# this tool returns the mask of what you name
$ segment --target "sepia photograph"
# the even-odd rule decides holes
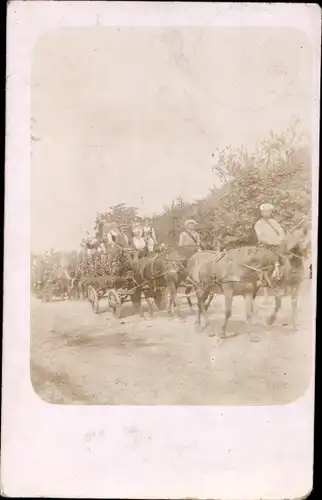
[[[33,52],[31,74],[31,378],[34,390],[47,402],[63,404],[192,404],[205,405],[286,404],[303,395],[312,376],[311,265],[312,172],[311,147],[312,54],[308,38],[302,32],[285,28],[229,27],[99,27],[89,28],[63,28],[40,38]]]
[[[6,101],[6,191],[5,207],[3,368],[1,440],[1,494],[11,497],[96,498],[138,498],[278,500],[308,497],[313,485],[314,405],[318,220],[321,11],[318,5],[174,2],[59,2],[15,0],[8,5]]]

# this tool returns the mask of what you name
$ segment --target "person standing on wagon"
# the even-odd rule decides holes
[[[132,245],[136,253],[136,258],[138,259],[142,257],[146,257],[147,255],[147,248],[146,241],[143,235],[143,230],[140,224],[141,223],[135,223],[132,228]]]
[[[126,235],[120,227],[116,222],[112,222],[110,226],[110,230],[107,235],[107,242],[113,247],[117,246],[118,245],[122,247],[127,248],[129,245],[128,239]]]
[[[143,235],[144,240],[145,239],[147,250],[150,254],[154,252],[154,249],[157,244],[157,240],[156,238],[155,231],[150,222],[149,219],[145,219],[143,223],[142,231]]]

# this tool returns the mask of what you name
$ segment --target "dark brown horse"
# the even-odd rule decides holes
[[[136,293],[133,294],[132,301],[134,308],[137,311],[140,304],[140,297],[143,292],[149,306],[150,314],[153,315],[153,301],[156,302],[159,309],[167,308],[168,315],[172,313],[172,307],[174,306],[176,314],[180,314],[177,304],[176,299],[178,284],[181,279],[182,272],[177,262],[167,260],[157,255],[153,257],[145,257],[132,261],[132,265],[133,275],[135,282],[138,286]]]
[[[298,325],[298,299],[300,287],[305,277],[310,278],[306,276],[305,263],[309,256],[310,246],[310,241],[307,229],[305,228],[300,228],[287,235],[285,243],[285,250],[284,254],[287,259],[287,263],[281,285],[282,290],[278,290],[274,293],[275,305],[273,312],[268,318],[267,322],[269,325],[273,324],[282,305],[282,300],[283,296],[288,295],[291,297],[292,307],[292,325],[295,330]]]
[[[167,253],[157,253],[152,256],[145,256],[139,259],[136,250],[123,248],[115,246],[110,260],[119,260],[119,266],[124,272],[131,271],[134,285],[131,296],[134,312],[139,313],[143,316],[141,301],[142,293],[148,303],[150,315],[153,316],[153,302],[157,304],[158,309],[163,309],[167,308],[168,313],[172,314],[172,307],[174,306],[176,312],[180,314],[176,299],[178,286],[186,276],[186,271],[181,262],[182,258],[177,255]]]

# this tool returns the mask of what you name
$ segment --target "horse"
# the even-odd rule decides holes
[[[187,270],[187,263],[189,259],[199,249],[195,245],[190,248],[184,247],[165,247],[161,253],[161,255],[171,268],[171,279],[168,284],[167,291],[168,289],[168,313],[172,315],[172,308],[174,308],[176,314],[180,316],[180,306],[177,292],[179,287],[186,281],[188,275]],[[188,283],[185,287],[185,296],[190,309],[192,312],[193,308],[190,296],[193,286]]]
[[[297,230],[286,237],[285,243],[276,251],[260,246],[248,246],[228,250],[219,257],[210,252],[199,252],[192,256],[187,265],[188,275],[194,285],[198,302],[198,308],[196,318],[196,325],[199,330],[201,326],[201,319],[203,315],[207,327],[209,323],[205,304],[209,294],[215,291],[223,293],[225,298],[225,316],[224,321],[220,329],[219,336],[225,337],[227,324],[231,316],[233,297],[239,295],[245,297],[246,313],[246,320],[248,324],[252,323],[254,301],[260,287],[267,287],[272,290],[275,298],[275,309],[266,320],[267,325],[272,325],[281,306],[281,292],[288,288],[291,288],[293,310],[293,325],[296,317],[298,291],[303,276],[304,268],[302,259],[308,244],[302,230]]]
[[[205,327],[210,326],[206,306],[206,301],[210,294],[223,293],[225,298],[225,318],[218,335],[225,338],[228,320],[231,316],[233,297],[240,295],[245,298],[246,312],[246,319],[249,325],[252,321],[254,300],[260,287],[275,284],[276,265],[277,259],[276,254],[271,250],[254,246],[247,246],[228,250],[219,254],[207,251],[202,251],[195,254],[190,258],[187,265],[188,277],[191,281],[195,289],[198,303],[196,318],[196,328],[201,329],[201,317],[205,319]]]
[[[53,280],[51,279],[45,279],[44,282],[41,292],[41,301],[44,302],[52,302],[53,296]]]
[[[185,294],[184,294],[191,312],[194,310],[190,296],[194,287],[191,279],[187,279],[188,275],[187,267],[189,259],[198,252],[199,253],[200,249],[198,245],[192,245],[188,247],[174,247],[170,250],[169,247],[165,247],[162,254],[168,262],[176,263],[177,274],[173,282],[172,287],[174,287],[169,298],[172,302],[168,305],[171,310],[174,305],[176,313],[181,316],[177,290],[183,283],[185,288]],[[205,310],[207,311],[213,299],[214,294],[211,290],[208,297],[208,299],[205,304]],[[217,256],[220,252],[208,249],[207,252]],[[203,244],[200,248],[205,249],[206,245]]]
[[[174,305],[177,313],[180,315],[180,311],[176,309],[176,298],[178,283],[182,281],[186,273],[185,269],[175,260],[171,260],[165,257],[162,252],[158,252],[154,255],[148,255],[140,258],[136,250],[131,248],[126,248],[115,245],[111,254],[111,261],[119,261],[119,266],[123,272],[131,272],[134,285],[131,297],[134,312],[144,316],[142,309],[141,300],[142,292],[149,307],[149,313],[152,318],[154,314],[153,307],[153,300],[157,303],[158,308],[163,309],[166,305],[164,299],[163,291],[165,291],[167,298],[167,311],[169,315],[172,314],[172,306]]]
[[[301,284],[306,276],[305,261],[308,259],[310,250],[310,241],[307,228],[296,229],[296,230],[286,235],[285,244],[285,254],[287,261],[286,271],[283,276],[282,287],[284,290],[284,294],[280,293],[279,291],[275,291],[274,296],[275,301],[275,306],[273,311],[267,319],[267,324],[272,325],[275,321],[278,313],[281,308],[283,295],[289,295],[291,297],[292,309],[292,325],[295,330],[298,325],[298,298]],[[308,277],[312,280],[311,269]]]

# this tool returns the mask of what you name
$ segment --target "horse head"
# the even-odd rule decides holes
[[[168,246],[164,243],[159,244],[161,245],[155,247],[155,252],[159,255],[165,255],[167,254],[169,250]]]
[[[309,253],[310,249],[310,239],[308,230],[305,226],[304,228],[300,228],[290,233],[286,237],[285,242],[285,246],[286,252],[294,257],[298,257],[300,259],[304,259],[308,258]]]
[[[112,248],[111,248],[109,253],[112,260],[116,260],[120,262],[123,270],[126,271],[131,270],[133,266],[133,262],[136,260],[135,257],[135,250],[131,248],[120,246],[122,245],[116,245]]]

